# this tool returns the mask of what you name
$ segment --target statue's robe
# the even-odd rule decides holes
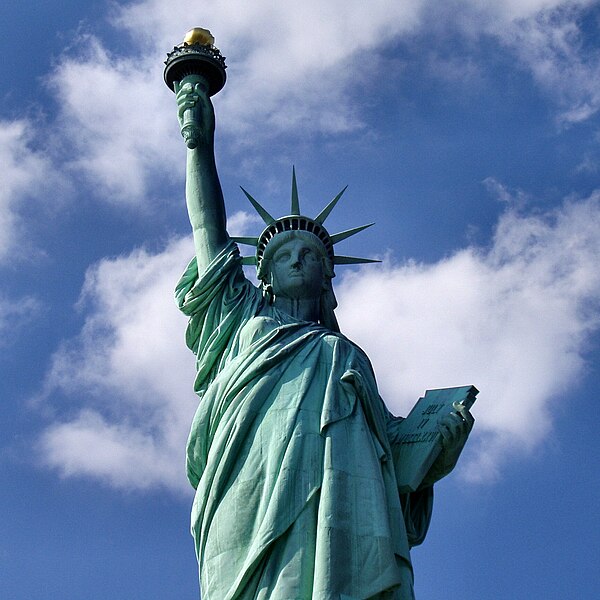
[[[413,599],[410,547],[423,541],[431,516],[432,487],[402,497],[398,491],[393,453],[395,430],[401,419],[391,416],[380,397],[367,355],[351,341],[312,322],[299,322],[266,303],[258,289],[244,278],[236,245],[230,242],[199,278],[194,258],[177,286],[176,296],[180,309],[190,317],[185,340],[197,358],[196,392],[201,397],[188,440],[187,474],[196,491],[192,512],[192,529],[198,557],[202,600],[262,599],[267,600],[348,600],[374,598]]]

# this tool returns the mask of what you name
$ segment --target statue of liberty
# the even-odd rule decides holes
[[[186,203],[193,231],[195,255],[178,284],[175,295],[180,308],[189,318],[185,341],[196,357],[195,391],[200,398],[187,445],[187,476],[196,489],[191,518],[203,600],[305,600],[414,599],[410,548],[424,541],[432,510],[433,484],[453,468],[474,421],[468,410],[451,411],[438,422],[444,448],[416,491],[401,494],[396,479],[403,466],[394,458],[401,418],[391,415],[380,396],[367,354],[340,332],[334,312],[336,304],[332,283],[335,265],[368,261],[335,255],[334,245],[365,227],[330,236],[324,224],[341,193],[314,219],[301,214],[295,172],[293,178],[289,215],[274,219],[249,193],[245,193],[265,222],[264,230],[257,238],[232,238],[227,234],[225,206],[214,157],[214,114],[206,79],[190,77],[175,85],[182,128],[191,108],[198,137],[187,149]],[[256,264],[260,288],[244,278],[243,264]],[[256,246],[255,257],[242,258],[237,247],[239,242]]]

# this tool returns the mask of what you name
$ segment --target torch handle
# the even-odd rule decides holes
[[[181,134],[186,144],[189,149],[195,149],[198,145],[203,135],[202,129],[203,125],[202,108],[197,97],[199,91],[197,85],[201,88],[201,93],[207,94],[209,87],[208,81],[203,76],[196,74],[185,75],[182,80],[178,82],[174,82],[174,90],[178,97],[178,102],[180,90],[187,84],[191,84],[191,93],[189,97],[193,99],[194,95],[196,95],[193,105],[185,108],[180,114],[180,120]]]

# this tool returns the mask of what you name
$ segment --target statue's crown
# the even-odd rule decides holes
[[[336,255],[334,251],[335,244],[370,227],[372,223],[353,228],[336,234],[330,235],[323,224],[345,191],[347,186],[343,188],[323,210],[314,218],[301,215],[300,210],[295,170],[293,167],[292,178],[291,207],[290,214],[276,219],[269,214],[245,189],[241,188],[257,212],[266,224],[266,227],[258,237],[232,237],[236,242],[257,247],[255,256],[242,257],[242,263],[248,265],[256,265],[259,271],[268,244],[279,234],[290,231],[305,231],[315,236],[322,245],[332,264],[351,264],[374,263],[379,261],[365,258]]]

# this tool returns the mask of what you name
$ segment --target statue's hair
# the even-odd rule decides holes
[[[271,262],[276,251],[285,243],[295,239],[302,239],[317,251],[322,260],[323,272],[322,290],[320,295],[319,322],[325,327],[333,331],[339,332],[339,326],[334,311],[337,306],[337,302],[333,289],[332,280],[335,275],[331,259],[326,249],[318,237],[308,231],[296,230],[281,232],[273,237],[267,245],[257,270],[257,276],[260,281],[265,296],[272,297]]]

